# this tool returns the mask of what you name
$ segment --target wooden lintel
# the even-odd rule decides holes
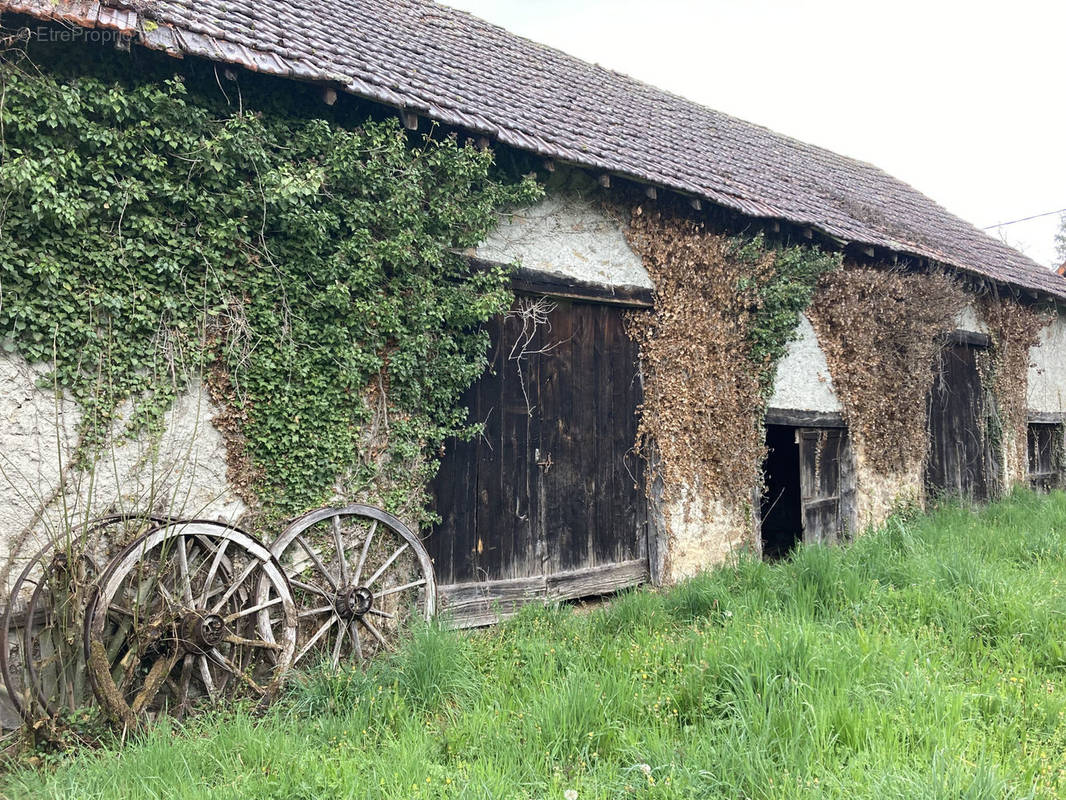
[[[609,189],[611,185],[611,178],[609,174],[605,173],[599,175],[598,180],[599,185],[605,189]]]
[[[580,280],[560,275],[519,267],[511,272],[511,287],[513,291],[526,294],[547,296],[556,298],[647,309],[654,306],[654,294],[651,288],[629,285],[609,285]],[[494,269],[504,265],[497,262],[466,256],[475,269]]]
[[[832,412],[792,409],[774,408],[767,408],[765,414],[765,424],[770,425],[782,425],[794,427],[810,427],[841,428],[846,427],[842,414],[838,412]]]
[[[991,339],[989,334],[981,333],[959,329],[957,329],[948,334],[948,341],[953,344],[959,344],[982,348],[987,348],[991,346]]]
[[[419,125],[419,118],[416,112],[407,110],[405,109],[400,111],[401,122],[406,130],[414,131],[418,129]]]
[[[1028,422],[1032,424],[1062,424],[1066,423],[1066,412],[1050,412],[1028,411]]]
[[[543,295],[556,298],[647,309],[653,307],[655,298],[650,288],[627,285],[614,286],[589,282],[523,268],[519,268],[512,274],[511,287],[515,292],[536,295]]]
[[[331,87],[325,87],[322,91],[321,96],[324,103],[329,106],[333,106],[336,102],[338,98],[337,90]]]
[[[650,186],[646,188],[645,193],[648,198],[652,200],[656,200],[658,195],[656,187]]]

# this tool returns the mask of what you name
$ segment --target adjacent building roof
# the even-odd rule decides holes
[[[292,78],[326,82],[352,93],[492,137],[505,144],[537,154],[690,194],[754,217],[771,218],[814,228],[841,240],[927,258],[1010,285],[1066,298],[1062,277],[951,214],[918,191],[877,168],[770,131],[520,37],[470,15],[427,0],[318,0],[296,4],[279,0],[120,0],[110,3],[58,0],[0,0],[0,9],[128,33],[145,46],[177,55],[189,54]]]

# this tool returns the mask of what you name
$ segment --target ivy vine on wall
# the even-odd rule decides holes
[[[638,205],[630,223],[629,242],[642,257],[655,285],[655,308],[650,311],[629,314],[628,331],[640,345],[645,395],[639,433],[643,450],[653,442],[658,449],[663,482],[668,492],[682,487],[713,500],[733,500],[760,483],[765,448],[761,413],[772,391],[776,367],[796,331],[800,315],[810,303],[820,276],[839,268],[841,257],[811,247],[770,245],[761,235],[732,237],[707,229],[704,223],[679,212],[645,213]]]
[[[509,305],[505,270],[476,270],[454,252],[482,241],[502,206],[529,203],[540,193],[532,179],[506,179],[495,170],[492,156],[444,136],[413,142],[394,120],[364,118],[347,127],[307,112],[297,101],[248,90],[233,107],[211,82],[136,67],[120,54],[48,58],[8,58],[0,67],[3,99],[0,150],[0,343],[4,351],[54,365],[51,381],[74,397],[82,408],[81,453],[105,446],[122,403],[133,402],[124,436],[158,427],[175,397],[196,375],[212,374],[214,394],[229,403],[229,425],[240,434],[256,494],[276,514],[289,514],[325,500],[340,476],[347,487],[366,483],[379,462],[416,487],[406,467],[447,437],[467,431],[459,394],[483,370],[487,342],[479,324]],[[375,463],[359,456],[372,392],[390,408],[388,458]]]

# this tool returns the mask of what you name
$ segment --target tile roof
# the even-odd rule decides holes
[[[60,0],[0,0],[0,9],[127,32],[147,47],[178,55],[185,53],[298,79],[329,82],[352,93],[492,137],[508,145],[548,157],[628,177],[694,195],[754,217],[779,219],[817,229],[838,239],[932,259],[996,281],[1066,299],[1066,283],[1058,275],[950,213],[918,191],[869,164],[850,159],[732,117],[510,33],[466,13],[426,0],[321,0],[299,4],[269,0],[118,0],[112,3]]]

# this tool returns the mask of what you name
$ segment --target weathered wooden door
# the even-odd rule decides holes
[[[846,428],[799,428],[796,432],[796,442],[799,449],[801,507],[804,543],[835,543],[854,530],[855,486]]]
[[[986,402],[977,362],[979,345],[959,342],[950,345],[942,351],[940,369],[927,400],[929,444],[925,475],[927,490],[933,496],[953,496],[969,500],[986,500],[990,493],[990,465],[994,463],[986,433]]]
[[[473,421],[484,423],[484,435],[471,442],[449,442],[432,490],[440,521],[427,541],[440,585],[442,610],[458,625],[485,624],[525,602],[573,598],[615,590],[647,580],[647,511],[641,462],[633,453],[641,393],[636,346],[624,333],[621,308],[604,304],[540,300],[520,297],[513,312],[489,325],[492,342],[489,370],[464,396]]]

